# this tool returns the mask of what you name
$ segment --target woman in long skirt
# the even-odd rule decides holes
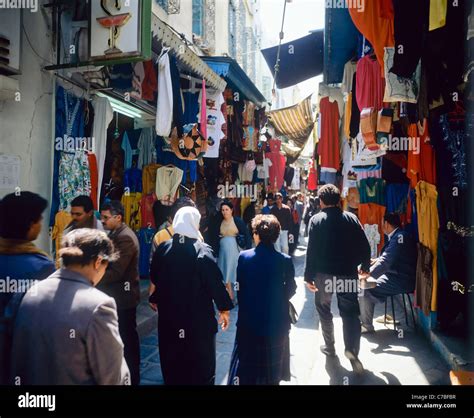
[[[282,380],[290,381],[290,370],[289,331],[291,325],[289,311],[289,300],[295,294],[296,288],[294,266],[291,257],[276,251],[273,246],[280,233],[280,224],[274,215],[257,215],[252,222],[253,234],[257,247],[240,253],[237,271],[237,284],[239,304],[236,339],[230,367],[228,385],[278,385]]]

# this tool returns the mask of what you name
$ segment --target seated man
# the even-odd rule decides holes
[[[360,318],[362,325],[362,333],[374,332],[373,321],[375,303],[384,302],[386,297],[400,294],[413,292],[415,288],[417,256],[417,251],[416,244],[412,237],[406,232],[402,230],[399,215],[395,213],[389,213],[384,216],[383,229],[388,238],[382,250],[382,254],[378,258],[374,260],[370,270],[370,276],[376,280],[376,284],[374,288],[364,290],[362,295],[359,299],[360,311],[361,311]],[[367,275],[359,277],[362,279],[367,277]]]

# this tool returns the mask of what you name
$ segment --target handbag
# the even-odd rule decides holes
[[[291,324],[296,324],[298,320],[298,314],[293,304],[289,301],[289,313]]]

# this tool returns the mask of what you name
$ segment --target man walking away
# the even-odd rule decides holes
[[[13,326],[18,308],[27,289],[36,280],[42,280],[54,272],[55,268],[54,264],[47,254],[36,247],[33,242],[40,234],[42,223],[42,214],[49,203],[39,195],[26,191],[19,194],[8,194],[0,203],[0,282],[20,284],[21,290],[17,285],[15,290],[0,293],[0,384],[7,384],[11,362],[11,350]]]
[[[370,276],[376,279],[376,287],[371,289],[367,289],[359,299],[361,312],[362,332],[367,333],[374,332],[373,321],[375,303],[384,302],[387,296],[413,292],[415,288],[417,259],[417,249],[416,244],[412,237],[405,231],[401,230],[401,224],[399,215],[395,213],[389,213],[384,216],[383,231],[389,237],[383,248],[380,257],[374,260],[370,270]]]
[[[115,302],[112,298],[94,288],[104,275],[109,261],[113,261],[117,256],[111,241],[104,232],[90,229],[77,229],[63,238],[60,254],[63,267],[31,288],[24,297],[19,309],[14,330],[12,357],[12,370],[15,384],[26,385],[113,385],[130,384],[130,377],[123,353],[123,345],[119,335]]]
[[[284,253],[288,255],[289,253],[289,232],[291,228],[293,220],[291,213],[291,209],[287,205],[283,204],[283,197],[281,193],[276,193],[276,203],[271,210],[271,214],[275,216],[278,220],[281,226],[280,236],[279,237],[275,244],[275,249],[280,252]]]
[[[139,303],[140,296],[139,285],[139,269],[138,265],[139,255],[139,244],[136,235],[123,221],[124,209],[121,203],[117,201],[112,201],[101,208],[101,217],[105,229],[110,231],[109,236],[119,253],[119,259],[109,264],[104,276],[97,288],[115,299],[117,306],[120,335],[124,344],[124,353],[131,375],[131,385],[138,385],[140,381],[140,347],[136,321],[136,308]]]
[[[70,213],[72,218],[72,222],[65,228],[63,236],[75,229],[84,228],[96,229],[103,231],[104,229],[102,223],[95,217],[95,213],[93,203],[90,197],[85,195],[81,195],[73,199],[71,203],[71,209]]]
[[[313,216],[309,224],[309,236],[304,279],[307,283],[307,287],[315,294],[315,303],[320,319],[321,328],[325,344],[321,347],[321,351],[327,356],[336,356],[335,347],[333,317],[331,310],[332,293],[336,293],[339,309],[343,324],[343,332],[346,356],[351,362],[354,371],[359,374],[364,370],[358,356],[360,345],[361,328],[359,318],[359,308],[357,296],[358,290],[358,265],[362,263],[362,272],[368,272],[370,265],[370,246],[361,225],[356,216],[340,209],[340,192],[338,188],[329,184],[322,187],[318,194],[321,206],[321,212]]]

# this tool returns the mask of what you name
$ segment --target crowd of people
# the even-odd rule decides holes
[[[345,354],[352,364],[355,373],[364,373],[364,368],[358,357],[362,332],[373,332],[374,305],[391,295],[413,291],[415,286],[416,247],[409,234],[403,231],[397,214],[386,214],[383,228],[388,238],[379,258],[371,260],[370,246],[358,218],[353,214],[342,210],[340,192],[335,186],[326,185],[306,201],[302,193],[284,199],[280,193],[267,195],[261,214],[245,220],[235,216],[231,201],[220,201],[216,212],[202,229],[201,215],[191,198],[178,198],[153,241],[150,258],[149,305],[158,312],[159,355],[165,384],[214,385],[216,362],[216,333],[229,327],[231,310],[238,306],[235,342],[228,377],[228,385],[275,385],[290,380],[290,300],[296,291],[295,270],[292,257],[302,235],[308,238],[304,279],[308,289],[314,294],[324,344],[320,349],[326,356],[336,356],[331,300],[335,292],[343,325]],[[137,329],[137,307],[140,301],[139,244],[136,235],[124,222],[124,209],[119,201],[110,201],[102,206],[99,221],[88,196],[79,196],[71,202],[71,222],[66,228],[59,251],[60,267],[33,243],[40,233],[47,200],[31,192],[7,195],[0,203],[0,280],[28,280],[31,286],[21,292],[0,292],[0,384],[124,384],[139,385],[140,381],[140,344]],[[328,285],[341,282],[342,287]]]

